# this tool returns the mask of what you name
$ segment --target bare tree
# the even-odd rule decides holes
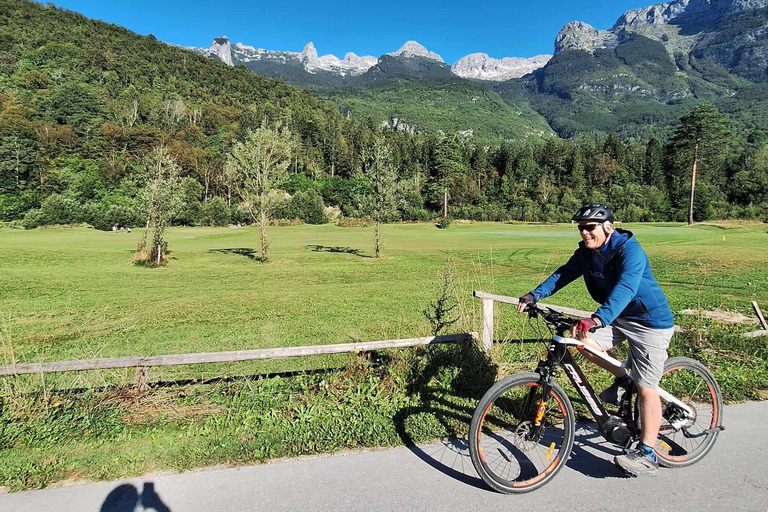
[[[294,148],[294,144],[291,133],[286,129],[269,129],[264,122],[261,128],[248,132],[244,141],[235,143],[225,165],[226,172],[236,191],[253,220],[259,225],[261,236],[261,261],[268,262],[268,245],[266,227],[270,217],[270,208],[269,193],[285,179]]]

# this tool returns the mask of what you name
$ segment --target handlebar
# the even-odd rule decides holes
[[[567,331],[573,322],[572,318],[566,315],[550,309],[543,308],[536,304],[527,304],[525,311],[531,319],[539,317],[543,318],[546,322],[554,327],[556,331],[560,332]]]

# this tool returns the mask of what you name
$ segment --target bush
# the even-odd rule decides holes
[[[227,226],[231,221],[232,216],[231,211],[223,197],[215,197],[215,198],[207,200],[202,203],[200,220],[201,224],[212,226]]]
[[[34,229],[40,226],[45,224],[44,218],[42,213],[40,209],[33,209],[28,211],[27,212],[22,221],[22,226],[26,229]]]
[[[437,223],[437,227],[441,229],[447,229],[451,224],[451,219],[449,218],[444,217],[439,219]]]
[[[339,217],[336,222],[336,226],[343,227],[368,227],[373,226],[374,222],[371,218],[365,217],[361,218],[357,217]]]
[[[83,209],[79,203],[73,199],[57,194],[53,194],[44,200],[40,208],[43,224],[47,225],[68,224],[83,222]]]
[[[0,221],[9,221],[21,219],[27,211],[40,206],[39,193],[34,190],[26,190],[15,194],[0,194]]]
[[[428,221],[433,217],[426,209],[422,208],[417,208],[408,206],[402,213],[402,219],[405,221]]]
[[[179,191],[183,205],[176,217],[173,220],[174,224],[190,226],[198,224],[202,215],[200,198],[202,194],[202,186],[193,178],[187,177],[182,180],[181,187]]]
[[[325,212],[325,206],[322,198],[317,191],[311,189],[304,192],[298,192],[291,198],[291,208],[294,218],[298,218],[309,224],[323,224],[328,222]]]
[[[116,222],[112,221],[109,214],[109,208],[105,205],[99,202],[89,202],[82,206],[82,220],[97,229],[105,231],[110,230],[111,228]]]

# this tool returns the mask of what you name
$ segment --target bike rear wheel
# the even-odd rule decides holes
[[[573,446],[575,418],[571,402],[561,388],[555,384],[551,386],[549,396],[544,398],[538,373],[519,373],[503,379],[486,392],[474,412],[470,428],[469,449],[474,467],[485,483],[501,493],[519,493],[531,491],[545,484],[552,479],[567,461]],[[537,414],[543,414],[540,428],[534,426]]]
[[[662,399],[662,420],[658,438],[655,448],[660,464],[667,467],[682,467],[690,465],[700,460],[711,450],[720,431],[723,411],[722,396],[716,380],[703,364],[690,358],[676,357],[668,360],[659,386],[690,407],[695,414],[691,417],[684,417],[682,409]]]

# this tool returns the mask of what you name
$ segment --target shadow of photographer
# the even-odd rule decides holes
[[[140,494],[137,487],[131,484],[122,484],[112,490],[101,505],[100,512],[133,512],[139,504],[143,510],[153,510],[157,512],[171,512],[171,509],[165,504],[157,493],[152,482],[144,482],[142,490]]]

